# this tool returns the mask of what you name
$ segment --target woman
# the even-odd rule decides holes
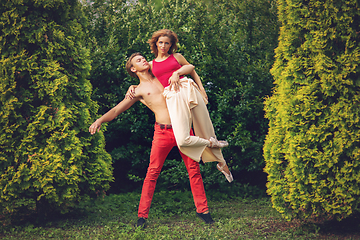
[[[220,148],[228,145],[227,141],[220,141],[216,140],[213,126],[206,106],[207,100],[207,96],[205,90],[199,77],[195,71],[193,66],[179,53],[174,53],[177,48],[178,37],[173,31],[167,29],[163,29],[153,33],[152,37],[148,42],[152,51],[155,55],[155,59],[151,62],[152,71],[156,78],[161,82],[164,87],[164,92],[172,124],[175,137],[180,151],[196,161],[200,161],[200,157],[205,162],[218,161],[217,167],[225,176],[229,182],[234,180],[223,157]],[[192,124],[196,135],[191,137],[190,132]],[[182,75],[190,74],[194,80],[193,80]]]

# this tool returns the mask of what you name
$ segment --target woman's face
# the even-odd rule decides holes
[[[164,54],[168,53],[170,48],[171,48],[172,44],[171,43],[171,39],[169,37],[165,36],[161,36],[160,38],[159,36],[157,43],[156,42],[158,53]]]

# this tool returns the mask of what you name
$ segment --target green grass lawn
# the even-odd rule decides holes
[[[352,217],[341,222],[334,221],[319,224],[311,223],[303,223],[298,220],[286,221],[272,208],[270,199],[262,193],[256,197],[233,196],[212,192],[207,193],[212,216],[217,223],[209,226],[196,217],[192,196],[190,192],[172,191],[156,191],[154,197],[146,229],[137,229],[133,226],[137,220],[137,209],[140,197],[140,192],[112,195],[92,201],[81,203],[78,208],[70,214],[54,216],[48,216],[47,220],[39,220],[33,216],[29,215],[14,219],[12,224],[3,225],[0,234],[0,239],[116,239],[360,239],[360,222],[359,217]]]

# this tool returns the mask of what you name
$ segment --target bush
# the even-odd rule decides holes
[[[2,189],[0,196],[0,204],[2,211],[15,211],[20,207],[33,208],[36,203],[37,210],[44,214],[51,210],[66,211],[82,198],[101,193],[109,188],[109,183],[112,179],[111,157],[104,149],[105,142],[102,134],[90,138],[88,131],[92,116],[96,113],[98,106],[91,98],[91,84],[87,79],[91,66],[89,52],[84,46],[84,36],[83,27],[86,21],[77,0],[62,1],[58,0],[25,1],[0,1],[1,17],[0,24],[2,29],[0,38],[1,52],[0,88],[1,92],[0,117],[1,132],[0,139],[0,182]]]
[[[271,123],[264,147],[264,155],[266,163],[265,170],[268,174],[268,192],[271,196],[273,205],[276,209],[287,217],[297,216],[303,218],[344,218],[358,210],[360,190],[359,135],[360,123],[359,100],[359,72],[360,54],[359,27],[360,14],[358,1],[311,1],[279,1],[279,18],[282,23],[279,45],[276,51],[276,61],[272,69],[276,85],[273,96],[266,100],[266,116]]]

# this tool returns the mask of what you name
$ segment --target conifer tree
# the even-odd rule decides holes
[[[78,0],[18,0],[18,1],[0,1],[0,54],[0,182],[1,187],[0,198],[0,205],[3,211],[13,211],[22,206],[30,208],[36,204],[38,210],[56,210],[66,211],[82,198],[101,193],[109,188],[109,183],[112,179],[111,157],[104,149],[105,142],[102,133],[91,138],[88,129],[98,108],[97,104],[90,99],[92,88],[87,78],[91,67],[89,52],[84,46],[84,18]]]
[[[266,116],[271,121],[264,148],[264,155],[266,163],[265,171],[268,175],[267,193],[271,195],[273,206],[287,217],[297,216],[305,219],[315,217],[342,219],[359,210],[360,198],[360,104],[360,65],[360,6],[357,0],[320,1],[316,0],[278,0],[279,19],[282,25],[280,32],[279,45],[276,50],[276,60],[271,72],[275,79],[275,88],[272,96],[266,100]]]

